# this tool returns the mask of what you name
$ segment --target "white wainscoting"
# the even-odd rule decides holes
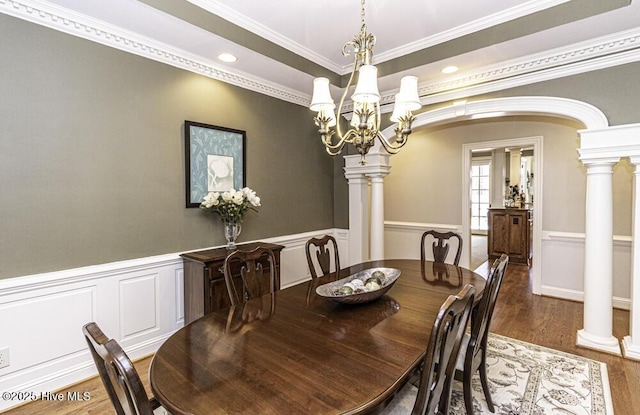
[[[132,359],[140,358],[156,351],[166,338],[184,325],[183,288],[183,264],[178,253],[0,280],[0,347],[10,347],[10,366],[0,369],[0,392],[53,392],[97,373],[80,328],[89,321],[96,321],[107,336],[117,339]],[[281,261],[282,265],[281,280],[283,288],[300,283],[310,278],[304,248],[307,239],[328,234],[334,235],[338,243],[341,262],[348,264],[348,230],[328,229],[312,232],[271,238],[264,240],[284,245]],[[17,401],[0,400],[0,411],[21,403]]]
[[[581,233],[573,233],[549,231],[542,231],[542,281],[541,294],[554,297],[583,302],[584,248],[585,235]],[[461,233],[461,225],[439,224],[385,221],[385,258],[420,259],[420,237],[425,230],[434,229],[442,232],[451,231]],[[630,310],[631,252],[631,238],[626,236],[614,236],[614,248],[613,257],[614,261],[613,302],[615,308]]]
[[[584,233],[573,233],[549,231],[542,231],[542,253],[543,257],[542,270],[542,282],[541,293],[545,295],[583,302],[584,249],[585,239]],[[631,303],[630,299],[631,269],[631,238],[627,236],[619,236],[615,235],[613,246],[613,305],[617,308],[629,310]]]
[[[390,221],[385,221],[385,231],[384,235],[385,241],[385,258],[394,259],[420,259],[420,251],[421,237],[424,232],[428,230],[435,230],[441,232],[451,232],[462,233],[462,227],[459,225],[423,223]],[[451,263],[455,255],[455,251],[450,249]],[[432,260],[432,254],[430,250],[427,253],[426,258]]]
[[[320,237],[328,234],[333,236],[337,241],[341,266],[344,267],[349,263],[348,234],[348,230],[342,229],[330,229],[304,233],[293,236],[264,239],[264,241],[279,244],[287,246],[281,253],[281,288],[286,288],[308,280],[311,278],[306,258],[305,247],[306,241],[313,237]]]

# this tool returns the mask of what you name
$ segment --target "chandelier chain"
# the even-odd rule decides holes
[[[366,25],[365,20],[365,0],[361,0],[361,25],[364,27]]]

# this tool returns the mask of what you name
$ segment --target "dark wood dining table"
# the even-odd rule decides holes
[[[423,358],[433,322],[441,305],[449,295],[458,293],[466,283],[474,285],[478,298],[484,287],[485,279],[472,271],[451,265],[417,260],[382,260],[358,264],[307,282],[278,291],[230,308],[219,310],[201,317],[172,334],[155,354],[150,369],[150,384],[155,397],[171,414],[358,414],[374,412],[382,407],[408,380]],[[401,274],[389,291],[379,299],[363,304],[342,304],[316,294],[317,286],[378,266],[399,269]]]

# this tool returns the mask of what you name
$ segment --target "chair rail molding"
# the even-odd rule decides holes
[[[0,391],[40,393],[61,389],[96,374],[96,369],[81,332],[83,324],[93,321],[97,322],[107,335],[116,339],[133,360],[155,352],[169,336],[184,325],[183,263],[180,253],[162,255],[0,280],[0,320],[2,324],[0,347],[10,347],[11,365],[0,369]],[[336,239],[341,257],[348,261],[349,230],[332,228],[262,239],[260,240],[286,246],[281,253],[281,286],[285,288],[310,279],[304,248],[308,238],[330,234]],[[39,327],[41,338],[54,338],[58,340],[55,348],[43,348],[24,327]],[[0,412],[23,401],[0,400]]]
[[[587,127],[584,131],[601,130],[608,128],[608,121],[604,113],[596,107],[588,103],[571,99],[546,96],[521,96],[472,101],[457,101],[448,106],[417,114],[413,125],[414,129],[421,127],[430,127],[465,120],[472,120],[473,116],[498,112],[505,115],[546,115],[577,120]],[[535,161],[538,174],[536,193],[543,195],[542,160],[543,150],[542,137],[524,138],[497,141],[501,144],[496,144],[492,142],[472,143],[463,145],[463,182],[462,219],[463,239],[470,239],[470,219],[465,212],[469,212],[470,203],[467,190],[469,185],[468,174],[464,173],[470,168],[470,151],[474,148],[479,148],[489,146],[519,145],[523,143],[534,144]],[[533,239],[533,256],[537,259],[533,261],[533,292],[541,295],[541,266],[544,261],[542,257],[541,240],[542,226],[539,220],[534,220]],[[464,266],[469,264],[470,251],[468,246],[464,246],[461,263]],[[381,132],[386,140],[392,140],[395,134],[392,125]],[[534,211],[542,212],[542,197],[537,197],[534,202]]]
[[[583,270],[585,328],[577,332],[577,345],[616,354],[621,354],[618,340],[613,336],[609,317],[612,313],[613,299],[610,295],[613,282],[613,236],[610,228],[612,199],[610,170],[623,156],[640,161],[640,124],[610,126],[604,112],[591,104],[571,99],[543,96],[522,96],[473,101],[455,102],[448,106],[418,114],[413,124],[414,128],[440,125],[456,121],[470,120],[473,116],[498,112],[504,115],[545,115],[573,119],[582,123],[587,128],[577,131],[580,137],[579,158],[587,168],[587,193],[608,199],[602,200],[587,197],[586,204],[587,215],[584,228],[588,229],[583,251],[587,251]],[[541,244],[542,228],[539,220],[534,222],[533,261],[533,293],[542,294],[541,268],[546,262]],[[625,339],[631,358],[640,357],[640,325],[635,332]],[[463,195],[468,187],[468,172],[472,144],[465,144],[463,150]],[[463,196],[462,219],[463,237],[468,238],[469,232],[469,203],[468,196]],[[635,269],[633,276],[634,284],[640,285],[640,262],[640,248],[634,248],[632,256]],[[640,303],[640,291],[631,301],[631,321],[640,321],[640,305],[634,303]],[[389,127],[381,132],[387,140],[391,140],[394,134],[393,127]],[[602,272],[593,272],[594,255],[605,259],[595,267]],[[462,265],[468,264],[469,252],[463,249]],[[640,203],[634,190],[634,207],[640,209]],[[537,193],[541,193],[542,180],[538,180]],[[542,155],[542,141],[540,137],[540,151],[534,150],[536,154]],[[542,205],[534,206],[535,211],[542,212]],[[634,226],[633,240],[639,237]],[[539,174],[543,171],[541,163],[536,170]],[[537,197],[534,202],[539,203],[541,197]],[[598,297],[608,297],[604,301]],[[606,219],[602,221],[602,212]],[[634,330],[633,323],[630,331]]]

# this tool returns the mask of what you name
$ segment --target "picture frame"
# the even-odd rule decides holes
[[[205,195],[210,191],[225,191],[231,188],[239,189],[246,186],[246,132],[244,131],[186,120],[184,124],[186,197],[186,208],[192,208],[199,207]]]

